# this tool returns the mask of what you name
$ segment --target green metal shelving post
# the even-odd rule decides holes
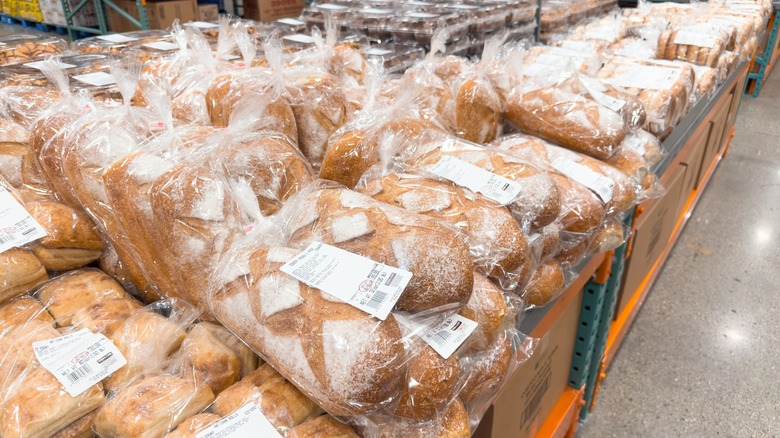
[[[138,18],[133,17],[117,5],[111,0],[81,0],[77,5],[72,8],[69,0],[61,0],[62,5],[67,25],[68,33],[71,40],[74,40],[74,32],[83,32],[100,35],[108,34],[110,31],[107,18],[107,9],[110,8],[136,26],[140,29],[149,29],[148,17],[147,13],[145,0],[136,0],[138,12]],[[77,26],[73,24],[73,18],[89,3],[93,3],[98,21],[98,28],[93,27]]]
[[[780,8],[775,7],[774,12],[774,18],[771,30],[762,56],[756,56],[755,63],[759,64],[759,73],[748,72],[748,80],[755,80],[755,84],[752,93],[753,97],[758,97],[763,82],[766,78],[767,70],[771,61],[779,26],[780,28]]]

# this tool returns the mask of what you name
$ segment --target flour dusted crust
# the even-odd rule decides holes
[[[250,256],[251,274],[237,279],[215,294],[211,301],[216,316],[229,328],[263,356],[266,360],[300,388],[318,404],[335,415],[353,415],[377,410],[384,401],[399,395],[403,374],[400,361],[403,353],[400,331],[392,316],[382,322],[345,303],[323,298],[324,293],[293,280],[280,297],[276,294],[280,283],[287,275],[278,271],[280,264],[266,261],[267,250],[258,250]],[[263,302],[268,293],[275,296],[274,303],[283,299],[286,305],[271,313],[263,308],[272,302]],[[241,301],[251,306],[241,317],[231,308]]]
[[[434,417],[441,407],[454,398],[456,392],[460,371],[458,361],[455,355],[451,356],[447,359],[443,358],[429,346],[425,346],[411,358],[407,364],[406,385],[399,399],[398,406],[393,414],[399,417],[415,420],[425,420]]]
[[[478,326],[470,336],[467,344],[469,350],[484,350],[496,340],[500,333],[501,328],[504,322],[509,315],[509,310],[504,300],[504,296],[500,289],[484,276],[476,274],[475,277],[474,290],[470,299],[465,308],[460,312],[461,316],[477,322]]]
[[[468,235],[472,254],[478,270],[497,279],[509,288],[518,282],[515,277],[525,264],[530,263],[528,244],[520,227],[508,209],[451,183],[412,174],[389,174],[375,180],[369,181],[359,191],[370,195],[375,199],[420,214],[441,220],[454,227],[462,230]]]

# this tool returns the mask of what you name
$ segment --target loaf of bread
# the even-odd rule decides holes
[[[619,114],[589,98],[554,87],[549,87],[526,92],[519,88],[507,98],[507,119],[524,132],[541,137],[576,151],[602,159],[610,158],[627,133],[626,124]]]
[[[405,386],[399,399],[394,415],[398,417],[414,420],[428,420],[436,416],[438,411],[455,397],[460,375],[460,367],[455,354],[445,359],[436,352],[430,346],[426,346],[410,358],[406,366]]]
[[[348,426],[339,422],[329,415],[323,415],[308,420],[295,427],[289,431],[287,438],[358,438],[358,435]]]
[[[22,125],[8,119],[0,118],[0,176],[4,179],[12,186],[18,189],[21,188],[24,183],[22,175],[23,161],[25,156],[29,155],[28,132]]]
[[[31,251],[23,249],[11,249],[0,253],[0,303],[7,301],[31,290],[48,279],[48,275],[44,267],[41,262]]]
[[[100,436],[107,436],[119,438],[131,438],[160,437],[176,427],[179,423],[204,409],[215,399],[207,385],[203,385],[168,374],[150,374],[142,376],[113,394],[105,404],[99,408],[95,421],[95,432]]]
[[[560,213],[561,201],[557,188],[547,173],[516,157],[494,150],[490,150],[462,140],[449,138],[442,141],[436,141],[422,144],[417,147],[413,158],[409,160],[411,165],[418,169],[425,169],[436,164],[445,157],[455,158],[510,180],[519,186],[518,194],[507,206],[523,229],[536,230],[554,221]]]
[[[58,325],[62,327],[71,325],[71,320],[74,314],[79,310],[105,300],[118,299],[132,299],[119,284],[103,272],[96,269],[83,269],[85,270],[74,271],[57,277],[46,283],[36,291],[36,296],[57,321]]]
[[[53,318],[39,302],[35,298],[28,296],[22,296],[10,301],[0,304],[0,337],[4,336],[5,333],[17,326],[33,321],[49,324],[53,326],[54,322]]]
[[[0,103],[0,108],[5,116],[11,120],[25,127],[29,127],[43,114],[56,107],[61,97],[57,88],[53,87],[19,86],[9,86],[4,88],[0,92],[2,99]]]
[[[0,367],[8,373],[1,381],[2,398],[3,402],[0,408],[0,434],[5,437],[50,436],[99,407],[105,400],[102,387],[96,384],[74,398],[68,394],[52,373],[39,364],[33,352],[32,343],[62,336],[50,323],[33,320],[22,324],[7,332],[0,339]]]
[[[631,178],[638,184],[645,193],[649,192],[653,189],[656,179],[651,167],[640,150],[646,146],[641,144],[642,140],[634,140],[635,147],[621,145],[618,151],[614,156],[604,162],[619,170]],[[647,149],[652,148],[652,145],[648,145]],[[623,143],[629,142],[629,139]]]
[[[214,402],[211,408],[213,412],[221,416],[227,416],[248,403],[254,403],[259,407],[263,414],[278,431],[283,434],[300,424],[306,419],[321,412],[314,403],[268,365],[264,364],[254,372],[221,393]]]
[[[426,438],[430,437],[441,438],[468,438],[472,435],[467,411],[460,399],[456,398],[446,407],[446,411],[432,421],[422,423],[397,417],[390,418],[378,425],[376,432],[372,429],[370,435],[366,432],[366,436],[376,436],[380,438],[408,437],[413,438]]]
[[[227,127],[231,121],[231,116],[239,101],[246,96],[262,100],[263,105],[260,109],[267,120],[267,126],[273,126],[276,131],[286,136],[295,143],[299,143],[296,119],[289,102],[280,91],[270,84],[274,84],[273,73],[268,69],[248,69],[235,72],[222,74],[214,77],[206,94],[206,103],[212,126],[218,127]]]
[[[683,63],[675,63],[659,60],[639,60],[621,57],[615,57],[604,64],[597,76],[605,81],[621,88],[637,97],[642,103],[647,113],[647,121],[644,128],[663,139],[688,111],[689,97],[693,90],[695,74],[691,66]]]
[[[629,132],[633,132],[641,128],[646,122],[647,114],[642,104],[637,97],[619,88],[608,83],[592,77],[581,74],[558,83],[556,87],[564,89],[573,93],[580,93],[588,97],[597,103],[610,109],[621,115]]]
[[[505,321],[510,315],[510,309],[508,308],[501,290],[486,278],[477,274],[475,276],[474,289],[471,297],[466,306],[459,314],[478,323],[477,329],[469,336],[466,351],[484,350],[496,340]]]
[[[685,61],[695,64],[716,67],[719,58],[728,45],[731,35],[722,28],[704,24],[693,24],[689,25],[674,26],[664,29],[659,37],[656,57],[660,59]],[[730,28],[732,32],[736,29]]]
[[[92,438],[94,435],[93,431],[94,421],[97,414],[97,409],[87,414],[60,430],[51,437],[54,438]]]
[[[120,329],[126,320],[143,307],[141,303],[134,299],[122,298],[117,299],[101,300],[95,303],[79,309],[75,312],[71,318],[72,325],[78,328],[86,328],[95,333],[99,332],[110,338],[116,330]]]
[[[85,213],[57,202],[35,202],[27,204],[27,209],[31,215],[43,228],[48,235],[39,240],[32,250],[46,269],[52,271],[66,271],[86,266],[99,258],[104,247],[104,243],[91,219]]]
[[[414,115],[390,114],[387,121],[381,120],[373,114],[362,113],[359,118],[345,125],[330,137],[320,170],[320,177],[340,183],[349,188],[354,188],[366,171],[381,161],[396,155],[402,155],[417,143],[426,141],[441,135],[441,131],[433,124]]]
[[[327,183],[323,183],[299,194],[286,205],[281,218],[286,228],[288,246],[302,250],[315,241],[335,246],[385,264],[410,271],[413,276],[396,304],[399,309],[407,311],[419,311],[448,307],[458,310],[464,306],[471,295],[473,284],[473,260],[470,255],[466,236],[443,225],[438,221],[375,200],[367,196]]]
[[[560,263],[555,259],[550,259],[538,267],[532,277],[523,293],[523,298],[527,306],[542,307],[548,304],[561,293],[562,293],[566,285],[564,274]]]
[[[497,279],[505,289],[511,289],[518,284],[522,272],[530,261],[528,245],[520,227],[507,208],[449,182],[439,181],[417,174],[386,174],[388,175],[362,183],[358,191],[370,195],[375,199],[410,211],[437,219],[463,231],[468,237],[472,255],[479,271]]]
[[[400,395],[403,376],[404,349],[400,329],[391,315],[384,322],[374,318],[352,306],[299,282],[278,270],[281,265],[294,257],[299,251],[277,248],[269,250],[261,249],[247,255],[249,272],[225,285],[211,297],[212,311],[224,325],[243,340],[317,403],[334,415],[353,415],[378,410],[389,400]],[[229,390],[220,394],[223,398]]]
[[[301,151],[317,171],[323,160],[330,136],[346,123],[351,112],[347,106],[347,98],[337,79],[329,75],[307,70],[289,72],[287,80],[287,88],[298,131],[298,145]]]
[[[468,378],[459,394],[459,398],[467,405],[478,404],[484,400],[495,396],[508,377],[513,364],[516,360],[512,340],[507,331],[503,331],[500,335],[485,351],[481,351],[471,356],[470,360],[461,362],[467,364],[462,371]]]
[[[62,155],[66,145],[65,136],[68,132],[69,126],[82,114],[71,107],[63,104],[60,110],[52,110],[44,114],[32,124],[30,131],[30,145],[39,167],[45,174],[51,188],[64,203],[70,206],[80,206],[76,197],[70,190],[65,177],[62,160]]]

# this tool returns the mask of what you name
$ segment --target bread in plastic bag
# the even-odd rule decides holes
[[[17,248],[13,248],[0,253],[0,289],[0,303],[7,301],[15,297],[23,294],[31,290],[48,279],[48,274],[45,268],[39,259],[30,251],[26,249]]]
[[[215,413],[200,413],[189,418],[179,423],[176,429],[166,434],[164,438],[197,438],[197,434],[201,431],[218,422],[223,418]]]
[[[359,436],[348,426],[339,422],[329,415],[323,415],[308,420],[292,428],[286,437],[291,438],[313,438],[318,436],[333,438],[356,438]]]
[[[48,311],[56,319],[58,326],[70,326],[73,315],[83,308],[103,300],[120,299],[131,299],[130,295],[124,290],[122,286],[102,271],[95,269],[83,269],[77,271],[73,271],[55,278],[38,288],[35,294]]]

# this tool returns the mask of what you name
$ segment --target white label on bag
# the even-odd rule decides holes
[[[12,248],[32,242],[47,235],[44,229],[11,194],[5,187],[0,186],[0,253]]]
[[[42,366],[51,372],[69,394],[74,398],[107,377],[125,365],[127,361],[115,345],[102,334],[95,334],[86,329],[82,329],[75,333],[49,340],[32,343],[34,352]]]
[[[392,10],[388,9],[371,8],[368,8],[360,10],[361,13],[378,14],[389,14],[393,12]]]
[[[281,18],[283,19],[278,19],[277,22],[288,25],[296,26],[300,26],[306,24],[302,21],[291,18]]]
[[[611,78],[606,78],[607,81],[616,86],[627,88],[652,89],[665,90],[671,89],[680,75],[680,70],[676,68],[672,68],[655,66],[632,66],[626,69],[623,73]]]
[[[151,48],[156,50],[165,51],[171,51],[176,50],[180,48],[178,44],[170,42],[162,41],[155,42],[143,44],[144,47]]]
[[[347,7],[342,5],[330,4],[321,4],[316,6],[321,9],[336,10],[340,10],[347,9]]]
[[[461,4],[455,4],[450,6],[450,7],[456,9],[469,10],[478,9],[478,6],[473,5]]]
[[[626,101],[612,97],[604,93],[606,87],[597,80],[583,76],[578,77],[582,85],[595,101],[603,106],[607,107],[613,111],[618,112],[625,106]]]
[[[130,37],[120,34],[112,34],[99,36],[97,38],[104,41],[115,43],[122,43],[134,41],[139,40],[136,38]]]
[[[440,323],[430,326],[426,325],[406,316],[394,312],[394,317],[399,323],[417,334],[440,355],[447,360],[465,341],[473,332],[478,325],[478,323],[462,316],[457,314],[450,316]]]
[[[674,41],[675,44],[682,45],[690,45],[700,47],[714,48],[717,42],[717,35],[686,31],[678,31]]]
[[[643,142],[641,136],[635,135],[630,135],[623,141],[622,145],[627,147],[643,155],[646,153],[646,148],[644,140]]]
[[[552,163],[552,167],[562,174],[569,178],[593,191],[604,203],[610,202],[612,198],[614,185],[614,181],[574,161],[564,158],[559,158]]]
[[[23,64],[24,66],[40,70],[44,66],[49,64],[45,61],[37,61]],[[57,64],[60,68],[64,70],[77,67],[75,65],[64,63],[60,60],[56,60]]]
[[[219,24],[205,22],[199,21],[195,21],[197,22],[191,22],[187,25],[195,27],[199,28],[204,29],[219,28]]]
[[[292,35],[288,35],[283,37],[283,39],[300,43],[308,44],[312,44],[315,42],[313,37],[307,35],[299,34],[294,34]]]
[[[294,277],[300,281],[334,296],[380,319],[385,320],[414,274],[410,272],[383,264],[362,256],[319,242],[313,242],[304,251],[282,266],[280,270]]]
[[[196,438],[244,438],[267,437],[272,438],[281,436],[276,429],[263,414],[255,403],[250,402],[235,411],[214,424],[196,434]]]
[[[427,13],[415,12],[414,12],[410,12],[406,14],[406,16],[414,18],[435,18],[440,16],[436,14]]]
[[[521,71],[527,76],[557,75],[562,70],[566,70],[569,62],[575,63],[578,59],[544,53],[538,55],[533,64],[529,65]]]
[[[115,83],[115,79],[111,74],[104,72],[96,72],[87,74],[72,76],[75,80],[95,86],[103,86],[113,84]]]
[[[392,50],[383,49],[375,48],[370,48],[366,50],[367,55],[372,56],[382,56],[393,53],[392,52]]]
[[[445,156],[432,166],[427,167],[427,170],[438,176],[451,181],[458,185],[465,187],[475,192],[480,193],[489,199],[502,205],[507,205],[519,195],[521,187],[513,181],[451,156]]]

